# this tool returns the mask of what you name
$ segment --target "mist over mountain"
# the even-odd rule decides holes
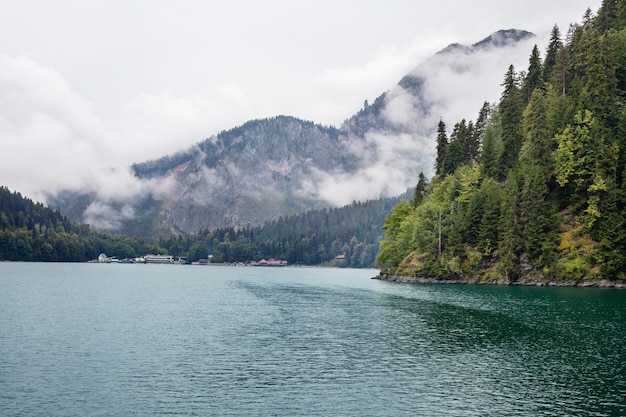
[[[434,131],[440,119],[456,120],[475,117],[486,96],[485,90],[499,91],[500,85],[493,86],[494,70],[498,80],[511,62],[527,56],[532,33],[518,30],[498,31],[474,45],[466,46],[455,44],[449,46],[418,66],[370,104],[366,101],[362,109],[338,127],[325,126],[287,116],[250,121],[240,126],[212,136],[188,149],[156,160],[134,164],[128,172],[110,172],[111,177],[123,178],[117,186],[78,191],[64,191],[48,197],[49,203],[77,221],[90,224],[94,228],[150,237],[167,236],[173,233],[195,233],[202,229],[261,224],[265,221],[316,208],[341,206],[353,202],[398,195],[415,185],[420,170],[429,176],[433,171],[435,151]]]

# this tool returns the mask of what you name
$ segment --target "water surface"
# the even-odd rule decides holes
[[[133,265],[0,263],[0,416],[94,416],[213,415],[270,416],[626,416],[626,291],[605,289],[509,287],[399,284],[371,280],[377,271],[338,269]]]

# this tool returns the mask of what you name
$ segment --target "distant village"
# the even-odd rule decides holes
[[[142,257],[129,258],[119,259],[115,257],[110,257],[103,253],[94,260],[90,262],[95,263],[112,263],[135,264],[179,264],[184,265],[188,264],[193,265],[211,265],[212,255],[207,258],[198,260],[199,261],[189,263],[185,257],[176,257],[169,255],[155,255],[149,254]],[[227,265],[256,266],[267,266],[278,267],[287,266],[288,262],[284,260],[274,259],[262,259],[259,261],[253,261],[233,263]]]
[[[262,259],[258,261],[254,261],[227,263],[212,263],[213,256],[211,255],[204,259],[200,259],[196,262],[188,262],[186,257],[177,257],[169,255],[154,255],[150,254],[140,257],[120,259],[114,256],[110,257],[103,253],[101,253],[98,258],[88,262],[93,263],[102,263],[106,264],[110,263],[133,264],[158,264],[201,265],[219,265],[242,266],[258,266],[279,267],[288,266],[288,261],[279,259]],[[341,254],[334,257],[335,265],[341,265],[345,259],[345,254]]]

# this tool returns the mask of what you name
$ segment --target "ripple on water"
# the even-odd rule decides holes
[[[609,291],[395,284],[369,280],[371,272],[344,270],[228,268],[152,268],[91,265],[0,264],[0,410],[9,415],[171,415],[448,416],[577,416],[626,414],[626,385],[624,343],[626,310],[624,292]]]

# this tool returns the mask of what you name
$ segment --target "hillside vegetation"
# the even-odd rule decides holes
[[[201,231],[193,235],[175,236],[161,240],[159,245],[149,243],[141,239],[125,236],[92,231],[88,225],[74,223],[58,211],[48,208],[4,187],[0,187],[0,261],[54,261],[73,262],[93,260],[101,253],[121,259],[138,257],[151,253],[167,254],[185,258],[192,263],[213,254],[213,262],[224,263],[258,261],[264,258],[284,259],[291,264],[313,265],[324,264],[345,267],[373,267],[383,233],[379,226],[394,205],[405,196],[362,202],[355,202],[342,208],[314,210],[269,221],[261,226],[232,227]]]
[[[53,210],[29,199],[16,192],[11,192],[7,187],[0,187],[0,261],[52,261],[75,262],[96,259],[101,252],[111,256],[115,256],[121,259],[149,253],[163,253],[164,249],[157,246],[148,244],[140,240],[120,235],[113,236],[91,231],[87,225],[80,225],[71,221],[57,210]]]
[[[511,66],[504,76],[503,89],[499,103],[482,107],[475,122],[464,120],[455,123],[448,138],[445,122],[440,121],[437,139],[436,174],[427,185],[425,181],[412,202],[402,202],[393,208],[384,225],[386,240],[381,242],[378,260],[389,267],[389,274],[447,279],[504,279],[510,282],[519,279],[599,279],[626,280],[626,86],[626,1],[604,1],[596,16],[588,9],[581,24],[572,24],[564,38],[556,25],[543,58],[537,47],[532,50],[527,70],[519,72]]]
[[[213,255],[212,262],[244,262],[272,258],[285,260],[292,264],[314,265],[323,264],[345,267],[374,267],[379,244],[383,236],[380,226],[391,209],[401,198],[380,199],[366,202],[356,202],[341,208],[313,210],[267,222],[260,226],[239,228],[222,228],[214,230],[204,230],[195,235],[180,237],[173,237],[160,243],[173,255],[186,257],[188,261],[195,261]]]

